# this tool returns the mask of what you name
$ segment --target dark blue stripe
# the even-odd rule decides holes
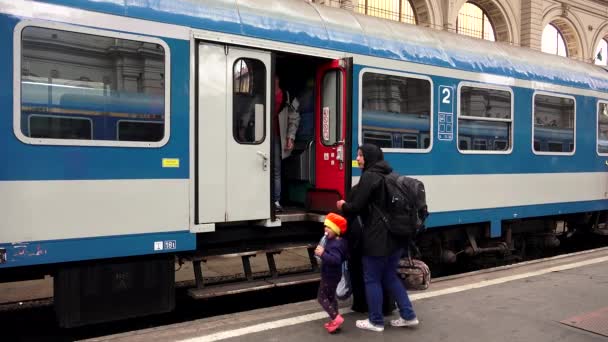
[[[7,262],[0,265],[0,269],[3,268],[86,260],[121,257],[196,250],[196,235],[186,231],[159,233],[103,237],[30,242],[7,244],[0,244],[0,248],[7,249]],[[176,241],[175,249],[158,251],[154,251],[154,242]]]
[[[433,213],[433,207],[429,208],[431,213],[427,220],[426,224],[429,229],[454,225],[487,222],[498,220],[500,221],[538,217],[604,210],[608,210],[608,200],[599,200],[595,201],[573,202],[568,203],[546,204],[523,206],[518,206],[503,208],[495,208],[472,210],[454,211],[437,213]],[[454,196],[454,201],[458,201],[458,197]]]

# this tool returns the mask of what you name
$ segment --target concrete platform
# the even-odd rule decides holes
[[[363,341],[380,339],[386,341],[572,341],[607,341],[604,336],[559,322],[572,317],[583,317],[595,312],[604,312],[608,305],[608,248],[575,255],[528,263],[514,267],[506,267],[449,278],[433,284],[427,291],[410,294],[421,323],[417,328],[396,328],[388,326],[383,333],[363,331],[355,327],[355,319],[365,319],[365,315],[344,310],[346,321],[340,332],[332,336],[327,335],[321,324],[326,321],[326,315],[314,301],[299,303],[144,330],[94,339],[96,341],[185,341],[192,342],[215,341],[283,341],[306,342],[327,339],[334,341]],[[396,318],[396,314],[385,319]]]

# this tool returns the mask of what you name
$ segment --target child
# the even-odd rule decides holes
[[[325,233],[327,237],[327,241],[325,246],[317,246],[314,253],[321,258],[321,279],[318,294],[318,301],[323,308],[328,314],[332,320],[328,322],[324,325],[328,332],[332,333],[339,329],[345,319],[338,313],[338,304],[336,296],[336,289],[342,275],[342,263],[346,260],[347,248],[346,240],[341,237],[346,231],[347,227],[347,222],[345,218],[334,213],[329,213],[326,217],[324,224]]]

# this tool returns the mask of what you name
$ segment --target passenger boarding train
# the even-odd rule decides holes
[[[282,248],[317,241],[323,217],[362,175],[355,162],[358,145],[368,142],[381,146],[395,171],[424,180],[431,214],[420,242],[425,258],[435,262],[454,263],[461,250],[471,257],[485,253],[519,254],[529,240],[555,246],[560,233],[576,231],[601,232],[605,227],[608,191],[608,74],[596,66],[534,51],[380,19],[297,0],[230,1],[0,0],[0,41],[9,42],[0,53],[0,156],[4,161],[0,173],[0,281],[17,281],[54,275],[56,309],[61,325],[72,326],[171,310],[173,306],[174,260],[200,262],[213,255]],[[282,201],[287,210],[276,212],[271,199],[275,75],[281,87],[299,100],[301,119],[292,156],[283,160]],[[120,293],[121,286],[138,288],[137,295]],[[196,271],[198,290],[203,291],[201,272]]]

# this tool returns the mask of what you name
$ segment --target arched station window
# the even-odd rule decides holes
[[[542,39],[542,43],[541,51],[546,53],[553,54],[566,57],[568,56],[565,41],[562,34],[557,27],[552,24],[548,24],[543,30]]]
[[[356,10],[359,13],[371,16],[412,24],[417,24],[416,15],[410,0],[359,0]]]
[[[495,31],[493,25],[485,11],[480,7],[473,3],[467,1],[461,8],[458,14],[456,33],[490,41],[495,41]]]
[[[607,61],[608,53],[608,41],[604,37],[599,43],[596,49],[594,57],[594,63],[597,65],[607,66],[608,65]]]

